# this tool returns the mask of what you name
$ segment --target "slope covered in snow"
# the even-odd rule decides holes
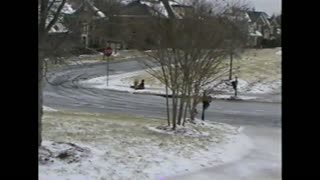
[[[109,115],[87,114],[77,114],[55,113],[53,114],[45,114],[43,122],[43,133],[44,137],[43,148],[39,151],[43,157],[49,156],[48,160],[44,163],[39,163],[39,180],[45,180],[52,179],[59,180],[70,179],[68,180],[90,179],[113,179],[154,180],[207,167],[210,167],[237,160],[247,154],[253,146],[249,138],[237,130],[239,128],[221,123],[202,123],[198,120],[193,124],[186,124],[187,133],[201,131],[204,136],[197,136],[196,132],[193,137],[183,133],[173,134],[168,134],[156,132],[150,127],[159,127],[165,121],[143,119],[134,117],[117,119],[117,118]]]

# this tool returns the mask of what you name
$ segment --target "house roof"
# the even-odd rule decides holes
[[[136,15],[138,14],[141,15],[141,14],[148,15],[154,15],[156,14],[164,17],[168,17],[168,13],[162,1],[158,0],[136,0],[129,3],[128,3],[126,7],[128,8],[139,7],[140,12],[134,12],[126,10],[124,13],[132,13]],[[177,12],[176,13],[173,7],[184,7],[182,8],[188,7],[187,5],[179,3],[179,2],[171,0],[169,0],[169,5],[172,10],[179,19],[179,16]]]
[[[267,14],[264,12],[253,11],[249,11],[247,12],[252,22],[256,22],[257,21],[259,17],[263,17],[267,19],[268,19],[268,14]]]
[[[261,32],[257,31],[251,33],[249,33],[249,36],[260,37],[262,37],[263,36]]]
[[[97,19],[106,18],[106,15],[100,10],[95,6],[93,4],[90,0],[82,0],[82,3],[81,4],[76,11],[77,12],[85,6],[87,6],[91,9],[90,10],[94,12]]]

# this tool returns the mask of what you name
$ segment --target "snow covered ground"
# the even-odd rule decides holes
[[[53,162],[43,163],[39,163],[39,180],[57,180],[68,179],[72,180],[97,179],[124,179],[141,180],[148,179],[152,180],[163,179],[167,177],[221,164],[237,160],[248,154],[253,147],[250,139],[239,131],[239,127],[236,127],[220,123],[203,123],[197,119],[196,124],[186,123],[187,134],[191,133],[191,136],[181,133],[175,134],[167,134],[160,130],[154,131],[158,127],[167,123],[162,120],[150,120],[134,117],[118,118],[114,116],[110,115],[74,113],[59,112],[52,114],[45,114],[43,122],[43,132],[44,137],[43,148],[39,154],[45,154],[45,149],[50,149]],[[62,156],[67,151],[77,160],[71,161],[67,158]],[[80,147],[78,148],[65,144],[59,144],[55,142],[69,142]],[[201,132],[203,136],[198,136],[195,132]]]
[[[103,76],[86,80],[80,82],[81,85],[88,87],[101,89],[105,89],[121,91],[133,93],[148,93],[165,94],[165,89],[163,85],[149,85],[147,81],[146,80],[145,88],[147,89],[140,90],[136,90],[129,87],[133,85],[133,81],[130,80],[131,77],[140,75],[146,73],[143,69],[142,71],[138,71],[127,73],[125,73],[114,75],[109,76],[109,84],[107,87],[106,76]]]
[[[83,81],[79,82],[84,86],[93,88],[106,89],[121,91],[133,93],[140,93],[161,94],[165,94],[165,86],[155,79],[153,79],[151,84],[146,80],[152,76],[147,74],[147,72],[143,71],[138,71],[134,72],[126,73],[115,75],[109,76],[109,86],[107,86],[106,81],[106,76],[103,76]],[[281,81],[279,80],[268,82],[262,82],[251,84],[244,80],[240,79],[238,81],[238,91],[240,94],[243,93],[264,94],[273,92],[281,87]],[[129,87],[133,84],[132,78],[133,76],[145,77],[145,90],[135,90]],[[221,93],[232,93],[234,92],[233,88],[225,83],[223,83],[212,89]],[[223,95],[213,95],[214,97],[219,98],[227,98],[231,95]],[[239,95],[243,99],[254,99],[254,97]],[[169,89],[169,95],[171,92]],[[215,85],[213,83],[211,86]]]
[[[43,111],[53,112],[57,112],[58,110],[45,106],[43,106]]]
[[[282,55],[282,51],[280,50],[276,52],[276,54],[281,56]]]

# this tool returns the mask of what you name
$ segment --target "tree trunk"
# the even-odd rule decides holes
[[[184,117],[183,126],[184,126],[186,119],[188,108],[190,112],[191,109],[190,108],[191,101],[193,97],[191,95],[191,88],[190,85],[187,89],[187,102],[185,108]]]
[[[185,125],[187,110],[188,108],[190,103],[190,99],[189,98],[190,98],[190,94],[188,93],[187,97],[188,95],[188,97],[187,101],[185,105],[184,113],[183,117],[183,121],[182,125],[184,126]]]
[[[196,89],[194,95],[192,96],[195,96],[191,98],[193,98],[192,106],[191,104],[190,111],[190,117],[193,122],[195,120],[196,112],[197,112],[196,108],[198,103],[198,100],[199,96],[198,98],[199,91],[200,90]]]
[[[178,118],[178,124],[181,125],[184,110],[185,102],[186,104],[187,94],[186,96],[187,92],[188,85],[187,81],[188,82],[186,78],[184,78],[182,86],[182,89],[180,101],[179,111]],[[185,76],[187,76],[186,74]]]
[[[233,54],[231,51],[230,56],[230,63],[229,76],[229,80],[232,80],[232,72],[233,58]]]
[[[42,91],[43,69],[43,59],[44,58],[40,57],[38,59],[38,147],[40,147],[42,142],[42,117],[43,111],[42,107],[43,101]]]
[[[167,116],[168,126],[170,126],[170,113],[169,104],[168,89],[168,82],[166,79],[166,104]]]
[[[178,116],[178,125],[181,125],[181,121],[184,107],[185,101],[185,96],[184,93],[180,99],[179,113]]]
[[[176,99],[177,99],[175,90],[173,90],[172,93],[172,120],[173,128],[171,129],[175,130],[176,128],[176,117],[177,113],[176,115],[177,109],[177,103]]]

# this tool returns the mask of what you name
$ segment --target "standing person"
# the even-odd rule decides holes
[[[205,117],[205,110],[209,107],[212,100],[212,97],[207,95],[205,90],[203,93],[202,102],[203,104],[202,117],[201,119],[204,121]]]
[[[238,80],[237,76],[236,76],[234,81],[232,81],[232,85],[235,92],[235,97],[237,97],[237,90]]]

